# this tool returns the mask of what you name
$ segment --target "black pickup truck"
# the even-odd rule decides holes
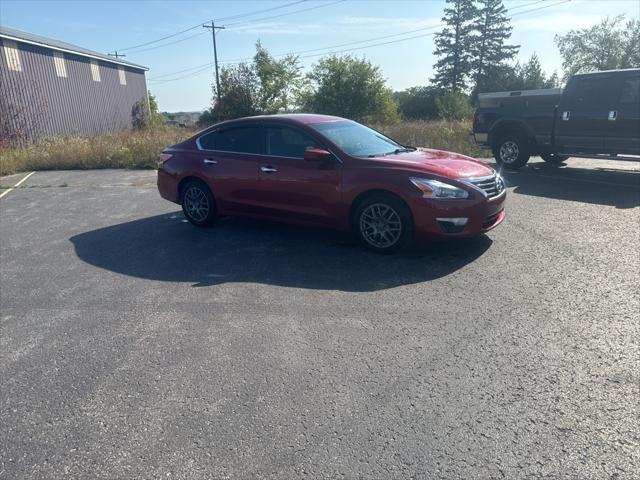
[[[474,115],[472,140],[481,147],[491,148],[496,161],[505,168],[514,170],[523,167],[532,155],[538,155],[551,164],[560,164],[569,157],[604,158],[624,160],[639,160],[640,150],[640,68],[573,75],[564,88],[479,94],[479,106]]]

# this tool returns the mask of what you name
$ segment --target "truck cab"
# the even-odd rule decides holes
[[[640,155],[640,69],[629,69],[572,75],[564,89],[549,89],[479,94],[479,106],[474,115],[473,139],[477,144],[491,149],[498,163],[506,169],[518,169],[526,164],[531,155],[539,155],[547,162],[557,165],[571,156],[639,160],[633,156]]]

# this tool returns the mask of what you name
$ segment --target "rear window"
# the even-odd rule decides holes
[[[256,126],[241,127],[231,128],[204,135],[199,138],[201,148],[208,150],[213,150],[242,153],[261,153],[261,135],[260,128]]]

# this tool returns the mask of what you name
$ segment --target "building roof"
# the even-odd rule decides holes
[[[0,38],[4,38],[15,41],[44,47],[60,51],[100,60],[111,63],[122,65],[141,70],[148,70],[147,67],[116,58],[61,41],[52,39],[4,26],[0,26]]]

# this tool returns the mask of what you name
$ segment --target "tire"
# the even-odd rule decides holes
[[[529,145],[526,136],[518,132],[510,132],[499,135],[493,144],[493,155],[500,167],[509,170],[517,170],[523,167],[528,161],[530,157]]]
[[[543,160],[551,165],[559,165],[561,164],[569,158],[569,156],[556,154],[552,153],[545,153],[540,155]]]
[[[400,199],[392,194],[378,193],[368,196],[357,205],[354,212],[352,226],[355,234],[362,245],[373,252],[387,254],[394,253],[408,245],[413,238],[414,225],[411,212],[407,205]]]
[[[183,212],[188,221],[192,224],[199,227],[207,227],[213,225],[217,219],[217,209],[215,200],[209,188],[204,182],[197,180],[189,180],[181,190],[181,203]]]

